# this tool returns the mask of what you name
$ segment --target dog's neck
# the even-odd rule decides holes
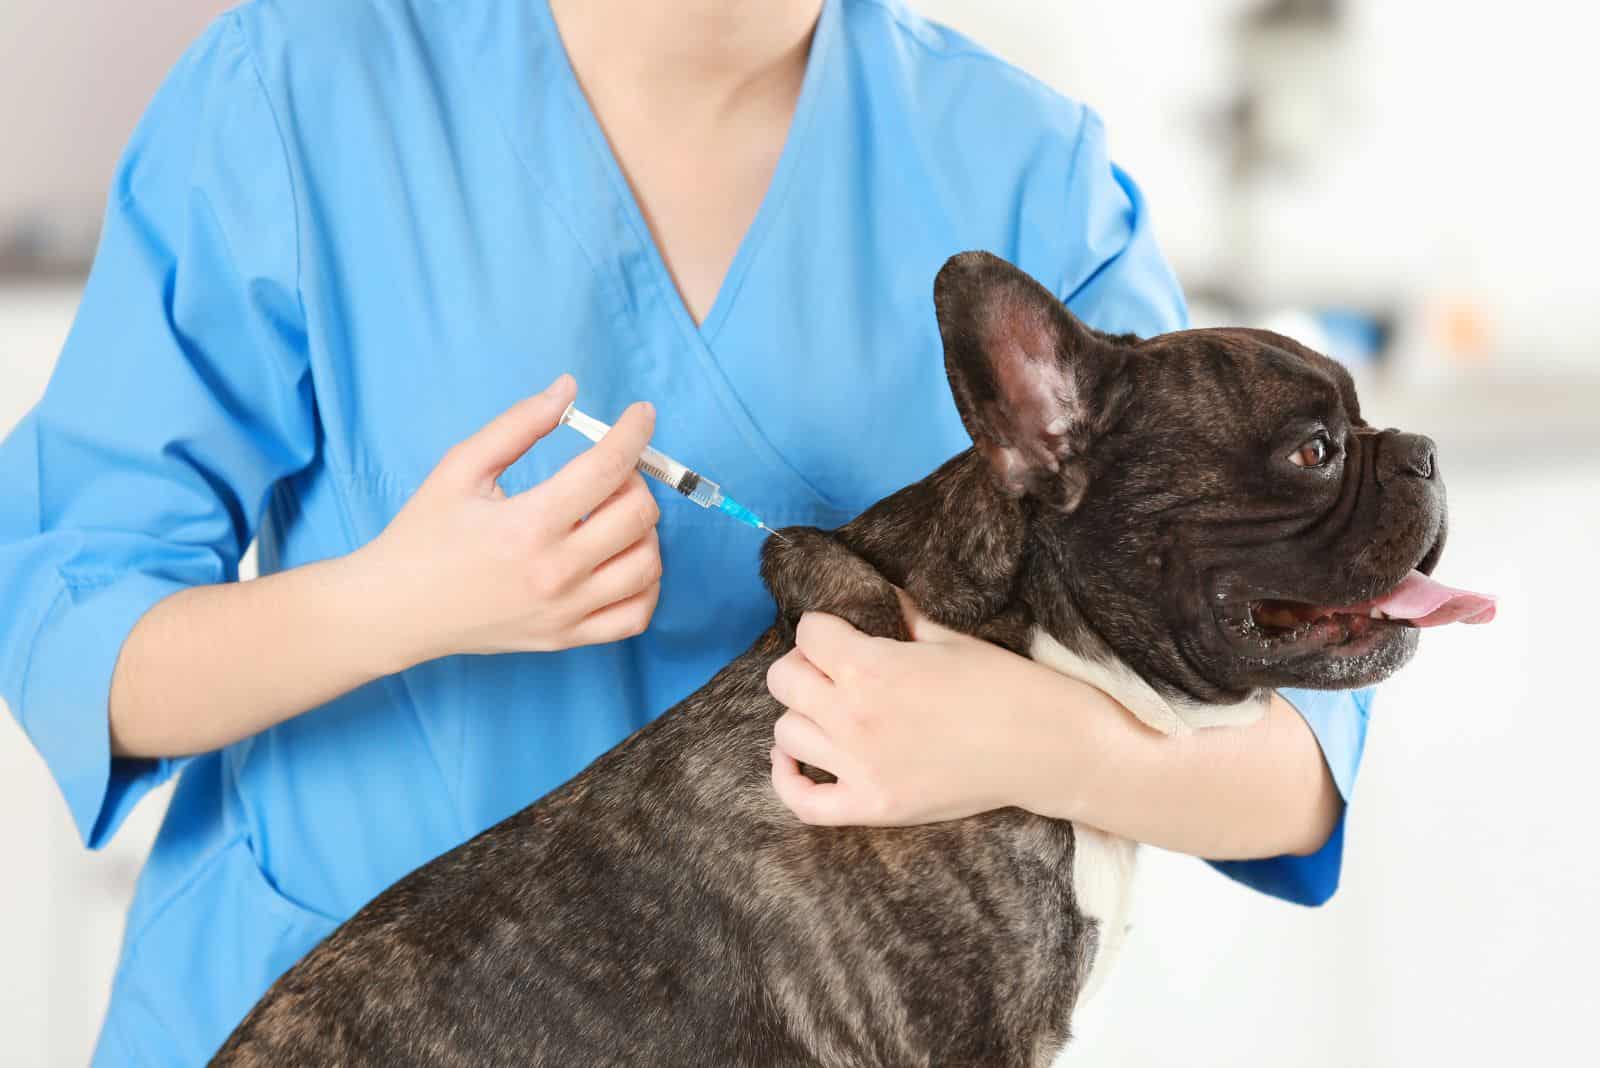
[[[995,484],[982,457],[971,448],[948,461],[932,474],[881,500],[833,535],[892,584],[903,587],[928,617],[951,629],[977,634],[1000,617],[1023,607],[1015,596],[1028,526],[1024,503],[1003,493]]]
[[[923,480],[887,498],[836,532],[842,542],[891,582],[905,588],[922,611],[938,624],[993,640],[1110,695],[1146,726],[1167,735],[1200,728],[1255,722],[1265,710],[1268,690],[1253,691],[1222,702],[1204,702],[1170,685],[1145,679],[1116,654],[1080,610],[1068,576],[1073,562],[1037,538],[1033,505],[1005,494],[990,475],[985,459],[969,449]]]

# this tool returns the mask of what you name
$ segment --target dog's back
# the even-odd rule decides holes
[[[1061,1043],[1082,968],[1062,967],[1094,944],[1089,925],[1071,907],[1072,828],[1012,810],[929,828],[823,830],[802,825],[776,803],[768,778],[771,726],[781,710],[760,685],[766,668],[787,646],[777,627],[703,689],[606,755],[565,787],[407,877],[379,896],[280,979],[219,1052],[216,1065],[340,1064],[749,1065],[969,1064],[1043,1066]],[[1031,901],[1014,896],[1022,873]]]

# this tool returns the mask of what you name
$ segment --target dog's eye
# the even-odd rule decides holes
[[[1304,468],[1314,468],[1322,466],[1329,459],[1332,450],[1328,438],[1324,435],[1320,434],[1301,445],[1289,458],[1295,465]]]

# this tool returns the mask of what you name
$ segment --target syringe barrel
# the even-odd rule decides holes
[[[684,494],[693,502],[704,508],[716,507],[723,500],[723,495],[718,484],[697,474],[690,472],[691,477],[696,480],[692,487]],[[685,487],[680,487],[682,493]]]
[[[703,508],[716,507],[723,498],[719,485],[698,475],[690,469],[648,445],[642,452],[637,466],[642,472],[676,490]],[[561,422],[577,430],[592,441],[598,442],[611,426],[580,411],[570,404],[563,414]]]
[[[641,456],[638,467],[673,488],[703,508],[715,507],[723,498],[719,485],[655,450],[647,447]]]
[[[693,477],[693,473],[686,467],[662,453],[648,446],[642,451],[638,464],[639,469],[644,473],[653,477],[674,489],[680,489],[685,479]]]
[[[722,493],[718,484],[700,475],[678,462],[647,446],[641,455],[639,466],[641,470],[663,482],[703,508],[715,507],[722,499]]]

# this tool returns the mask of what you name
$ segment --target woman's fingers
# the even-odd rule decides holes
[[[658,537],[653,528],[648,528],[636,542],[596,568],[576,592],[576,608],[581,615],[587,616],[630,598],[653,587],[659,587],[662,571]]]
[[[440,465],[452,476],[460,479],[483,492],[492,491],[499,476],[537,442],[556,427],[566,406],[571,403],[576,393],[576,384],[571,375],[564,374],[542,392],[519,402],[451,449]]]
[[[839,772],[836,752],[818,724],[802,713],[790,709],[774,724],[774,741],[779,751],[791,758],[835,774]]]
[[[854,670],[860,665],[863,655],[862,644],[875,640],[838,617],[820,612],[807,612],[802,615],[796,630],[796,646],[814,666],[830,679],[838,679]]]
[[[659,596],[659,585],[653,585],[630,597],[610,604],[588,615],[571,629],[574,645],[590,645],[617,641],[640,635],[647,629]]]
[[[781,802],[804,823],[822,826],[839,826],[851,823],[850,798],[848,790],[842,783],[816,783],[800,770],[797,762],[777,747],[771,753],[772,767],[771,778],[774,790]]]
[[[802,651],[792,650],[769,666],[766,677],[767,687],[772,696],[788,708],[815,710],[830,706],[835,699],[833,682],[810,662]]]
[[[660,515],[659,506],[639,474],[633,471],[616,492],[578,524],[569,536],[566,550],[576,567],[597,569],[616,556],[653,534]]]
[[[532,512],[547,521],[570,525],[588,515],[609,498],[631,475],[654,429],[654,408],[645,401],[630,406],[600,441],[577,456],[544,482],[520,495]]]

